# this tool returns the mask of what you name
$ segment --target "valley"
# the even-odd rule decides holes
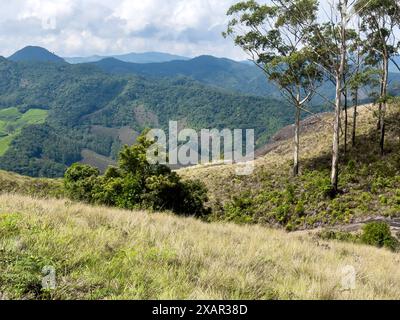
[[[274,98],[237,93],[217,88],[200,82],[188,77],[152,78],[145,78],[139,75],[111,75],[90,64],[70,65],[64,62],[54,62],[54,56],[44,49],[35,49],[33,57],[42,56],[42,61],[0,60],[0,111],[16,107],[16,112],[23,113],[31,109],[39,109],[48,114],[45,121],[33,122],[28,126],[19,127],[17,133],[3,138],[0,168],[31,176],[60,177],[68,166],[83,159],[82,150],[89,150],[98,159],[104,159],[100,165],[104,167],[115,159],[120,148],[127,142],[131,143],[137,134],[148,128],[167,128],[169,120],[176,120],[182,125],[196,129],[206,128],[255,129],[257,147],[263,146],[277,130],[293,121],[292,113],[289,106]],[[29,56],[33,49],[29,47],[19,52],[17,56]],[[10,121],[2,124],[13,125]],[[314,111],[321,110],[319,106]]]

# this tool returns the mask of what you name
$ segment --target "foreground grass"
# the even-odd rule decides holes
[[[63,200],[39,200],[28,197],[4,194],[0,196],[0,294],[3,298],[56,299],[270,299],[400,299],[400,255],[388,251],[348,243],[324,242],[308,235],[267,229],[257,226],[241,226],[230,224],[208,224],[189,218],[181,218],[165,214],[153,214],[87,206]],[[53,266],[57,273],[57,288],[50,292],[42,292],[41,287],[41,271],[44,266]],[[351,291],[341,290],[342,267],[352,264],[357,272],[356,289]]]

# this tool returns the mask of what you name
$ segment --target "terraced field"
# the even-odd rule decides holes
[[[0,110],[0,156],[4,155],[8,148],[14,137],[20,133],[21,129],[27,126],[31,125],[44,123],[46,119],[48,114],[48,110],[36,109],[30,109],[24,113],[22,113],[16,108],[9,108]]]

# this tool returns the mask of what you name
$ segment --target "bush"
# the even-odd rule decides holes
[[[384,247],[388,248],[392,250],[396,250],[399,244],[396,238],[393,237],[391,233],[390,227],[387,223],[383,222],[371,222],[373,223],[366,224],[363,229],[363,234],[362,232],[361,239],[362,243],[379,247]]]
[[[98,182],[99,170],[88,165],[76,163],[71,166],[65,173],[64,184],[65,190],[67,194],[71,199],[79,201],[92,202],[93,198],[93,189],[97,186]]]
[[[228,203],[224,206],[224,212],[226,217],[225,220],[228,221],[240,224],[252,223],[254,214],[254,204],[252,199],[249,194],[243,194],[245,195],[233,197],[232,201]]]
[[[104,176],[100,176],[98,170],[87,165],[79,164],[72,165],[66,172],[64,180],[65,188],[69,197],[75,200],[129,209],[144,208],[155,210],[170,210],[178,214],[197,216],[202,216],[209,213],[209,209],[204,206],[208,200],[207,191],[203,183],[196,181],[182,181],[180,177],[166,166],[158,164],[153,165],[147,162],[146,155],[147,148],[152,144],[143,135],[138,138],[138,143],[131,147],[124,147],[119,156],[119,167],[109,167]]]
[[[335,240],[340,241],[351,242],[355,243],[359,241],[359,235],[357,234],[353,234],[349,232],[342,231],[328,230],[323,230],[317,234],[317,237],[323,240]]]

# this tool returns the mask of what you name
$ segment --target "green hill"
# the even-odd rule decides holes
[[[28,116],[37,117],[29,110],[44,110],[48,116],[44,122],[28,122],[29,126],[18,126],[18,130],[5,138],[2,149],[6,151],[0,159],[0,169],[12,171],[31,176],[61,176],[68,165],[83,158],[82,151],[89,150],[101,156],[112,159],[127,140],[126,132],[131,132],[133,136],[147,127],[167,128],[169,120],[175,120],[186,127],[197,129],[204,128],[244,128],[255,128],[257,146],[262,146],[277,130],[293,121],[292,108],[277,100],[232,93],[208,86],[187,78],[159,79],[151,79],[130,75],[110,75],[91,65],[75,65],[35,62],[13,62],[2,59],[0,63],[0,110],[12,110],[24,115],[20,121],[25,121]],[[11,119],[2,125],[12,125],[15,120]]]
[[[240,178],[234,174],[235,166],[227,165],[201,166],[179,170],[178,174],[186,178],[198,178],[207,184],[213,212],[208,218],[209,223],[190,218],[177,217],[169,213],[118,210],[111,208],[90,206],[63,198],[63,187],[60,180],[30,178],[0,171],[0,297],[9,299],[396,299],[400,297],[400,274],[398,266],[399,253],[364,245],[356,241],[359,229],[366,221],[385,220],[392,224],[393,235],[398,235],[400,211],[399,108],[397,103],[391,105],[388,114],[387,154],[383,157],[378,154],[376,123],[373,105],[360,106],[357,137],[358,145],[349,151],[348,160],[342,158],[340,180],[341,193],[333,200],[324,193],[329,182],[329,156],[332,131],[326,123],[332,119],[329,113],[302,123],[302,173],[295,179],[290,174],[291,143],[287,128],[279,132],[266,155],[257,159],[255,174]],[[57,287],[53,290],[41,290],[42,270],[46,265],[55,269]],[[343,273],[350,266],[355,269],[356,285],[354,289],[342,288]],[[285,227],[289,230],[319,227],[314,231],[283,232],[270,227]],[[329,226],[328,231],[320,232],[321,228]]]
[[[164,77],[168,78],[182,76],[188,77],[197,81],[226,90],[259,96],[282,99],[282,95],[275,85],[266,79],[265,74],[257,67],[251,63],[242,63],[224,58],[218,58],[211,56],[201,56],[193,59],[182,61],[172,61],[161,63],[153,63],[141,64],[124,62],[114,58],[108,58],[92,63],[103,70],[112,74],[133,74],[156,78]],[[330,81],[326,81],[323,85],[318,88],[319,94],[316,95],[312,101],[313,105],[327,104],[326,99],[334,99],[334,86]],[[400,73],[391,73],[390,76],[391,81],[390,86],[391,94],[396,95],[400,94]],[[370,102],[371,88],[365,88],[359,92],[359,99],[365,102]]]

